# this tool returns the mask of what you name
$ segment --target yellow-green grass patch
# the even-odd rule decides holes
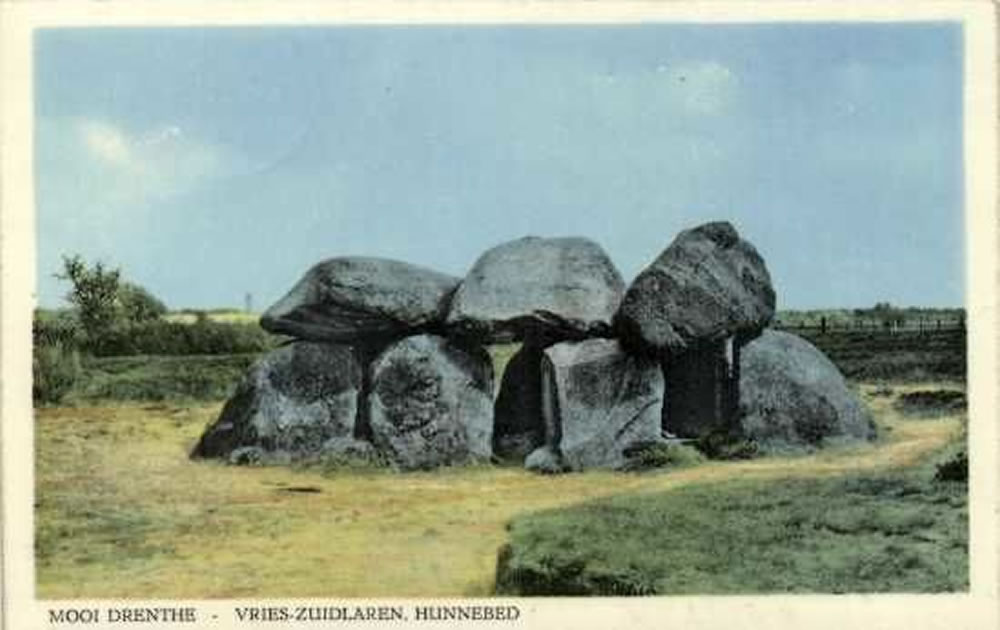
[[[164,598],[406,596],[486,595],[492,592],[497,550],[506,538],[505,525],[516,515],[612,495],[653,492],[738,478],[778,479],[894,469],[919,464],[962,432],[962,417],[953,414],[931,421],[906,419],[891,407],[900,391],[938,388],[940,383],[897,386],[889,396],[876,395],[876,385],[862,387],[862,394],[875,413],[884,437],[875,443],[796,457],[774,457],[735,462],[708,462],[688,468],[639,474],[594,471],[550,477],[515,469],[483,466],[414,473],[344,470],[331,473],[314,468],[242,467],[188,459],[188,451],[222,405],[122,404],[37,410],[36,427],[36,537],[40,598]],[[294,488],[310,488],[319,492],[294,492]]]

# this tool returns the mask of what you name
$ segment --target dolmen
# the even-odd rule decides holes
[[[814,448],[841,441],[870,439],[875,433],[870,416],[832,363],[804,339],[767,329],[775,311],[775,294],[763,257],[726,222],[713,222],[682,232],[628,287],[601,245],[585,238],[522,238],[487,249],[461,279],[408,263],[380,258],[340,257],[318,262],[260,318],[262,328],[288,339],[284,345],[257,360],[192,451],[192,457],[219,458],[235,463],[295,461],[327,456],[377,457],[407,471],[480,461],[512,462],[541,473],[630,468],[630,459],[649,447],[726,432],[758,442],[764,451]],[[494,374],[490,350],[519,343],[502,374]]]
[[[722,430],[737,411],[740,356],[741,347],[758,334],[773,320],[776,299],[768,271],[762,258],[750,243],[740,238],[733,226],[723,222],[715,222],[684,231],[637,277],[627,291],[616,318],[616,325],[623,342],[636,352],[656,357],[661,361],[671,394],[663,410],[664,429],[681,438],[698,437],[706,431]]]
[[[542,393],[543,383],[542,372],[543,356],[547,348],[561,341],[610,336],[614,317],[624,292],[624,281],[608,256],[598,244],[586,238],[548,238],[526,237],[499,245],[482,253],[456,291],[446,321],[453,334],[471,337],[484,344],[506,341],[521,341],[521,348],[510,360],[504,373],[495,407],[493,445],[495,454],[501,459],[521,461],[533,450],[547,443],[546,431],[552,424],[543,417]]]

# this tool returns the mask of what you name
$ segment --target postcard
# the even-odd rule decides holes
[[[3,619],[8,628],[658,628],[787,627],[986,628],[997,625],[997,130],[995,13],[988,2],[834,3],[127,3],[2,3],[2,191]]]

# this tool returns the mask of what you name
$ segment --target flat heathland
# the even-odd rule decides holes
[[[964,380],[966,373],[966,331],[959,328],[913,330],[864,330],[832,329],[825,332],[812,328],[807,330],[789,329],[789,331],[804,337],[823,351],[838,367],[847,378],[856,381],[917,381],[942,379],[951,380]]]
[[[843,482],[878,487],[879,480],[906,474],[921,476],[927,483],[945,483],[949,490],[911,484],[888,491],[853,511],[815,516],[792,546],[772,532],[771,551],[756,537],[758,557],[748,556],[740,572],[704,571],[672,592],[789,590],[789,584],[830,590],[961,590],[966,588],[965,485],[928,481],[943,450],[962,438],[965,413],[952,408],[934,416],[908,415],[898,403],[901,394],[926,390],[963,389],[959,383],[862,386],[863,398],[873,410],[884,437],[872,444],[797,457],[768,457],[749,461],[708,461],[685,467],[630,474],[598,471],[549,477],[518,469],[488,466],[399,474],[384,469],[240,467],[188,459],[187,454],[205,426],[217,416],[222,402],[79,402],[77,406],[40,408],[36,412],[36,510],[37,595],[41,598],[229,598],[229,597],[460,596],[494,593],[498,551],[532,514],[610,499],[642,516],[638,503],[675,494],[692,519],[705,518],[723,511],[728,520],[700,533],[723,538],[745,529],[748,523],[767,524],[796,508],[796,483],[806,492]],[[900,560],[889,573],[866,564],[863,555],[848,550],[857,541]],[[928,517],[913,513],[913,491],[925,488],[935,509]],[[787,502],[771,501],[764,521],[753,500],[779,488]],[[947,549],[948,558],[933,557],[933,567],[912,558],[930,548]],[[733,480],[748,484],[743,500],[726,507],[725,493],[734,493]],[[825,557],[816,548],[837,537],[842,553]],[[762,585],[752,577],[757,561],[776,581]],[[835,585],[816,580],[833,569],[839,577]],[[673,556],[673,563],[691,562],[693,556]],[[691,500],[718,494],[718,501]],[[705,542],[691,539],[691,550]]]

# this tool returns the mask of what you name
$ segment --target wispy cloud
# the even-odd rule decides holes
[[[108,121],[91,119],[78,119],[71,123],[71,137],[75,139],[82,151],[73,151],[83,160],[74,167],[82,172],[88,172],[100,182],[103,202],[119,204],[134,204],[160,200],[187,192],[206,182],[238,169],[239,158],[223,148],[193,137],[177,125],[166,124],[137,131],[129,131]]]
[[[84,145],[91,154],[97,159],[119,167],[128,167],[131,162],[132,158],[128,140],[119,130],[112,126],[99,121],[82,121],[79,125],[79,129]]]
[[[247,172],[251,166],[242,154],[188,132],[180,125],[170,122],[139,128],[129,128],[107,119],[81,117],[41,118],[37,120],[36,152],[38,159],[36,172],[39,230],[46,237],[40,241],[39,262],[43,275],[57,270],[61,254],[76,253],[119,263],[131,256],[139,260],[146,256],[153,239],[176,226],[192,221],[203,208],[181,201],[226,178]],[[47,285],[48,300],[57,296],[57,289]]]

